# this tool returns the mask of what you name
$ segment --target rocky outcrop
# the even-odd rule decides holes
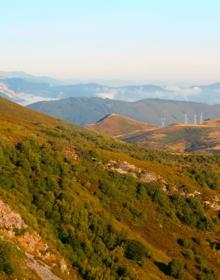
[[[141,168],[129,163],[126,161],[122,161],[110,160],[107,165],[107,169],[115,171],[121,174],[128,174],[136,178],[145,183],[149,183],[151,182],[158,181],[162,184],[164,192],[166,189],[167,183],[163,177],[159,175],[152,171]]]
[[[212,197],[208,199],[207,198],[204,202],[204,205],[209,207],[213,209],[215,211],[220,211],[220,200],[216,195]]]
[[[28,267],[35,271],[38,276],[43,280],[62,280],[62,279],[58,277],[52,272],[50,267],[44,263],[38,260],[34,259],[32,255],[28,254],[27,255],[27,263]]]
[[[27,228],[27,226],[22,219],[20,215],[12,211],[12,209],[5,203],[0,199],[0,228],[7,229],[7,230],[18,229],[23,229]]]
[[[27,265],[37,273],[39,277],[43,280],[62,280],[58,277],[50,270],[53,268],[57,267],[62,273],[69,274],[69,269],[67,264],[62,256],[55,250],[51,249],[49,245],[43,240],[37,232],[31,230],[19,214],[13,211],[11,207],[0,199],[0,235],[4,238],[9,240],[14,241],[18,248],[22,248],[25,252],[27,257]]]

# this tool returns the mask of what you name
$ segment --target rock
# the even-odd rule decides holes
[[[66,273],[69,274],[68,267],[64,259],[61,259],[60,262],[60,268],[62,273]]]
[[[11,229],[18,229],[27,228],[27,226],[22,219],[20,215],[14,212],[13,211],[8,205],[1,200],[0,201],[0,228]]]

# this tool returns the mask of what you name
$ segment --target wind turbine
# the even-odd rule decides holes
[[[197,114],[194,114],[194,125],[197,125]]]
[[[188,116],[185,112],[184,117],[184,122],[186,126],[188,123]]]
[[[200,121],[199,122],[201,126],[203,123],[203,114],[201,112],[200,117]]]

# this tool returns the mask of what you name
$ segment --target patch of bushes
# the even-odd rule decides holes
[[[178,242],[179,245],[185,248],[190,248],[191,246],[191,241],[187,238],[179,238],[177,242]]]
[[[18,271],[18,263],[21,261],[22,257],[18,254],[17,249],[13,247],[10,243],[6,241],[0,240],[0,274],[7,275],[8,277],[12,275],[16,272]]]
[[[206,215],[205,214],[203,207],[202,207],[200,202],[195,198],[184,198],[177,195],[173,195],[170,197],[172,204],[173,202],[176,208],[176,215],[182,223],[188,225],[193,228],[204,231],[213,229],[214,225],[211,219]]]
[[[177,279],[182,279],[184,278],[185,270],[183,263],[180,260],[174,259],[170,262],[169,261],[168,267],[168,271],[169,275]]]
[[[145,248],[139,241],[135,240],[126,240],[124,245],[125,247],[124,255],[129,259],[139,262],[143,262],[144,258],[147,257],[149,258],[151,255],[149,250],[148,252]]]

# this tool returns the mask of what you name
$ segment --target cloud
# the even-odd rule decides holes
[[[97,93],[97,96],[103,98],[113,99],[117,96],[118,92],[113,90],[111,91],[109,91]]]
[[[184,88],[176,86],[168,86],[164,88],[166,89],[165,90],[169,92],[173,93],[178,96],[183,97],[189,97],[195,94],[198,94],[202,92],[202,89],[201,88],[196,86],[192,87]]]
[[[23,101],[17,103],[20,103],[21,105],[25,105],[25,106],[30,104],[42,101],[45,101],[58,100],[57,98],[47,98],[40,96],[35,96],[28,94],[23,93],[19,93],[18,96]]]
[[[11,100],[20,104],[21,105],[29,105],[29,104],[38,102],[43,101],[58,100],[54,98],[47,98],[39,96],[35,96],[33,95],[20,92],[20,93],[15,92],[7,87],[8,86],[3,83],[0,83],[0,92],[1,92]]]

